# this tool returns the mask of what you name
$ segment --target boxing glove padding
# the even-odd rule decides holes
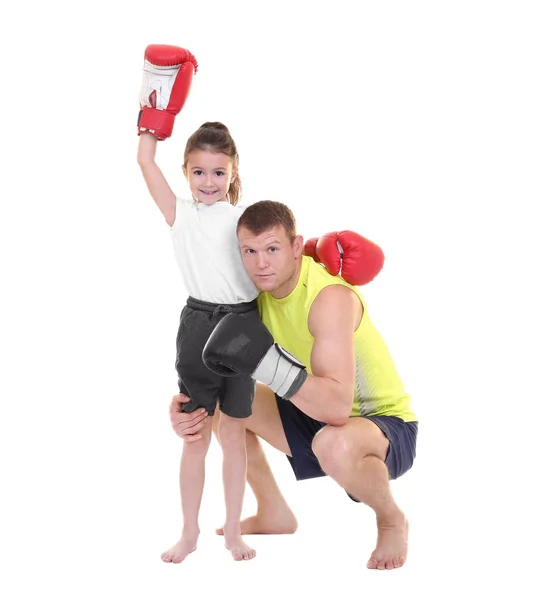
[[[364,237],[352,231],[343,231],[338,233],[338,243],[342,250],[342,257],[341,276],[348,282],[354,285],[364,285],[370,282],[379,274],[383,267],[385,258],[382,249],[376,244]]]
[[[193,76],[198,68],[197,61],[191,52],[176,46],[154,44],[147,47],[144,53],[144,62],[142,84],[140,95],[140,111],[138,117],[138,134],[145,132],[151,133],[161,140],[168,138],[172,133],[176,115],[180,112],[189,94]]]
[[[307,377],[306,367],[289,353],[275,343],[272,335],[258,317],[231,313],[222,318],[209,337],[203,349],[202,356],[205,366],[217,374],[228,377],[239,375],[246,375],[269,386],[280,397],[288,399],[298,391]]]
[[[312,238],[305,243],[305,254],[324,265],[327,271],[333,275],[339,275],[345,280],[353,285],[364,285],[373,280],[383,267],[385,257],[381,248],[366,238],[350,230],[338,232],[330,232],[318,238]]]
[[[307,256],[312,257],[316,262],[320,262],[319,258],[316,251],[316,245],[319,239],[318,237],[314,238],[311,238],[306,241],[304,245],[303,253]]]
[[[252,374],[252,378],[262,382],[269,386],[277,395],[284,399],[288,399],[295,395],[307,378],[306,366],[275,342],[269,349]]]

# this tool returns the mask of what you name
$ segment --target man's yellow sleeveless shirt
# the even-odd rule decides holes
[[[308,329],[308,315],[313,302],[321,290],[328,286],[337,284],[346,286],[355,291],[363,305],[363,315],[360,325],[354,334],[356,373],[354,399],[351,416],[368,416],[385,415],[399,417],[405,421],[417,421],[416,416],[410,408],[410,396],[406,393],[386,344],[370,320],[365,301],[357,288],[349,284],[340,277],[329,274],[324,267],[314,261],[311,257],[303,256],[301,272],[297,286],[289,296],[278,300],[268,292],[262,292],[257,299],[261,318],[278,344],[287,350],[303,363],[311,375],[310,358],[314,340]]]

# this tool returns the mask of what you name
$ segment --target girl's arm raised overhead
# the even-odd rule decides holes
[[[138,150],[137,159],[147,186],[152,197],[165,218],[169,226],[174,225],[176,210],[176,197],[165,178],[161,170],[155,161],[155,157],[157,145],[157,139],[151,134],[143,132],[139,137]]]

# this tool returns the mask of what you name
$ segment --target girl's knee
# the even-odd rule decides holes
[[[229,446],[233,446],[240,443],[245,444],[246,428],[245,423],[245,419],[231,417],[223,413],[220,413],[218,424],[218,438],[222,447]]]

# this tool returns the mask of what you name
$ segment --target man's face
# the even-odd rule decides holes
[[[281,225],[260,234],[256,235],[244,227],[239,227],[238,234],[243,262],[249,276],[259,290],[269,292],[276,298],[282,298],[291,293],[297,283],[300,273],[303,237],[298,235],[292,243]]]

